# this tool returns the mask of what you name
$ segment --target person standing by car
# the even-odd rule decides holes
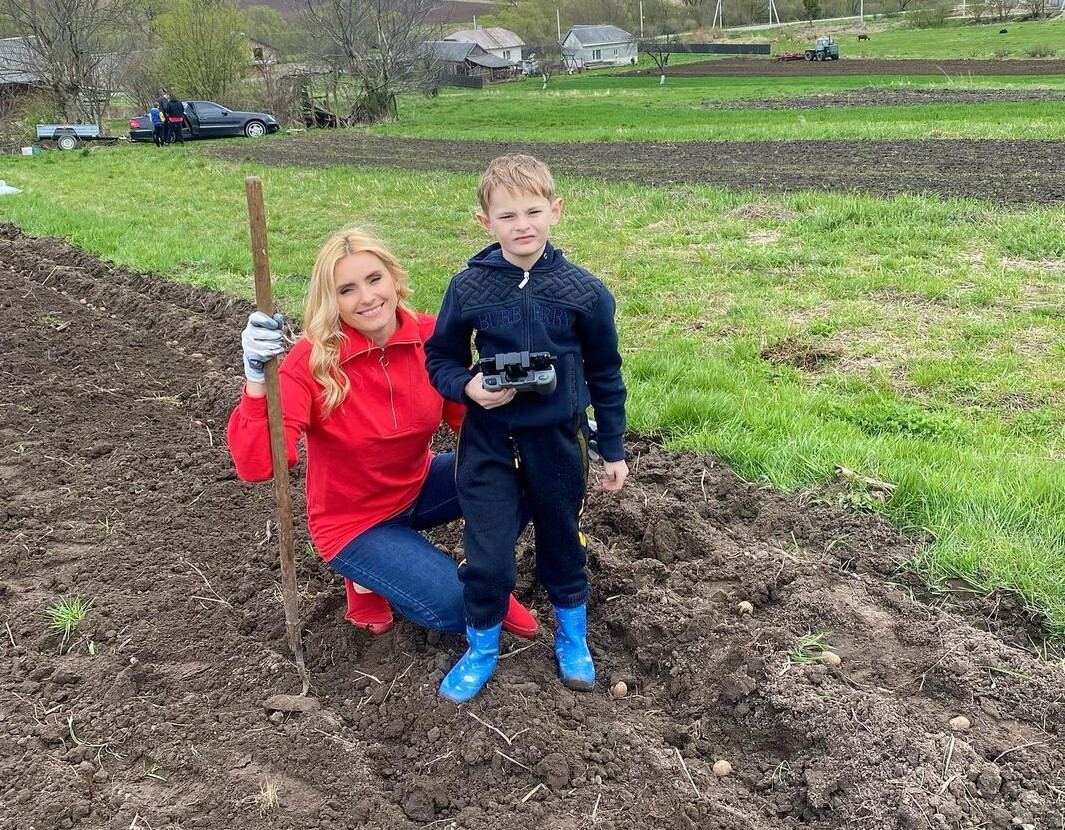
[[[154,144],[160,148],[166,144],[166,133],[167,129],[166,125],[165,116],[159,106],[153,106],[149,112],[149,114],[153,128]]]
[[[171,145],[175,140],[179,143],[183,143],[183,138],[182,129],[185,118],[184,104],[173,92],[169,92],[166,106],[167,124],[167,134],[166,143]]]

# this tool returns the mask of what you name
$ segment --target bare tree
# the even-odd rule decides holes
[[[1050,16],[1049,12],[1051,7],[1049,0],[1025,0],[1025,4],[1031,16],[1038,20],[1044,19]]]
[[[672,53],[676,51],[681,44],[677,31],[670,24],[661,24],[655,27],[650,37],[639,40],[638,45],[639,51],[648,55],[658,68],[660,72],[660,85],[665,83],[665,69]]]
[[[424,65],[418,58],[422,43],[433,39],[433,28],[427,20],[440,0],[290,0],[307,28],[317,32],[326,47],[322,56],[340,72],[355,76],[361,88],[355,100],[350,102],[350,121],[374,121],[397,117],[395,94],[400,89],[419,85],[418,69]]]
[[[528,43],[526,47],[527,59],[535,65],[535,73],[540,75],[542,79],[542,89],[547,89],[550,79],[566,69],[566,65],[563,59],[559,43],[552,38],[545,39],[539,41]]]
[[[0,13],[9,19],[13,29],[25,40],[28,65],[25,69],[36,74],[42,84],[52,95],[56,108],[66,120],[74,121],[81,118],[100,123],[111,89],[108,82],[120,51],[129,51],[128,40],[122,35],[129,30],[131,19],[131,0],[0,0]]]

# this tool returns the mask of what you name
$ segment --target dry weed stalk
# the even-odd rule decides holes
[[[279,797],[279,781],[272,777],[268,777],[260,781],[260,792],[255,798],[255,802],[258,807],[260,817],[264,817],[280,807]]]

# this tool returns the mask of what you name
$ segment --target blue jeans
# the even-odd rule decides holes
[[[399,613],[417,624],[442,632],[459,633],[465,631],[463,589],[455,562],[426,539],[420,531],[453,521],[461,516],[454,473],[455,457],[451,452],[435,455],[419,496],[411,506],[399,514],[368,529],[349,542],[328,564],[341,575],[385,597]]]

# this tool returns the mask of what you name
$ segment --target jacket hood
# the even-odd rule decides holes
[[[500,244],[496,242],[488,246],[468,260],[469,267],[484,267],[512,273],[519,276],[525,273],[522,269],[507,260],[503,255]],[[554,270],[565,263],[565,258],[562,252],[554,247],[548,242],[543,253],[529,270],[534,273]]]

